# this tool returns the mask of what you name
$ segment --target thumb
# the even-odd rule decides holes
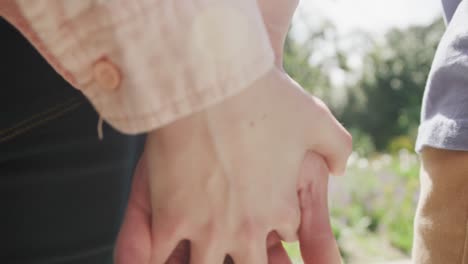
[[[337,264],[341,263],[341,259],[337,244],[332,231],[329,215],[327,201],[328,176],[329,172],[326,163],[322,157],[314,153],[308,153],[304,161],[301,171],[301,179],[308,178],[312,180],[307,182],[309,183],[302,186],[299,191],[299,196],[301,207],[301,224],[299,230],[299,236],[301,252],[305,264]]]

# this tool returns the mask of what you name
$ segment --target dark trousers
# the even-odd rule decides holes
[[[0,18],[0,263],[20,263],[101,264],[112,263],[112,253],[115,240],[125,208],[133,170],[142,148],[144,138],[125,136],[104,125],[104,141],[99,141],[97,134],[98,115],[80,92],[73,88],[58,75],[17,31]]]

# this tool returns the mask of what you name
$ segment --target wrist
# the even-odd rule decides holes
[[[274,67],[250,86],[239,93],[227,99],[220,103],[173,122],[149,133],[149,137],[154,139],[158,142],[159,148],[165,151],[182,151],[189,146],[192,147],[196,146],[202,148],[216,143],[216,137],[221,134],[228,135],[234,137],[238,134],[250,133],[251,127],[261,122],[265,122],[277,106],[284,103],[284,94],[280,89],[291,88],[291,81],[287,74],[282,71],[278,67]]]

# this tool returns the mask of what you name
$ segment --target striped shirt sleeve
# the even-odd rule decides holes
[[[243,90],[273,67],[274,57],[256,0],[131,0],[16,0],[19,11],[24,18],[24,23],[17,25],[57,71],[75,87],[83,92],[89,99],[103,119],[120,131],[133,134],[150,131],[219,102]]]

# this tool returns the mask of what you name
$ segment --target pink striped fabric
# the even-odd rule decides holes
[[[230,96],[238,93],[273,67],[274,57],[256,0],[84,0],[74,1],[52,0],[16,0],[20,11],[30,29],[24,30],[25,34],[58,71],[63,76],[86,95],[103,118],[118,130],[128,133],[147,132],[221,101]],[[102,59],[106,59],[115,65],[122,77],[118,88],[114,90],[103,89],[93,76],[93,64]]]

